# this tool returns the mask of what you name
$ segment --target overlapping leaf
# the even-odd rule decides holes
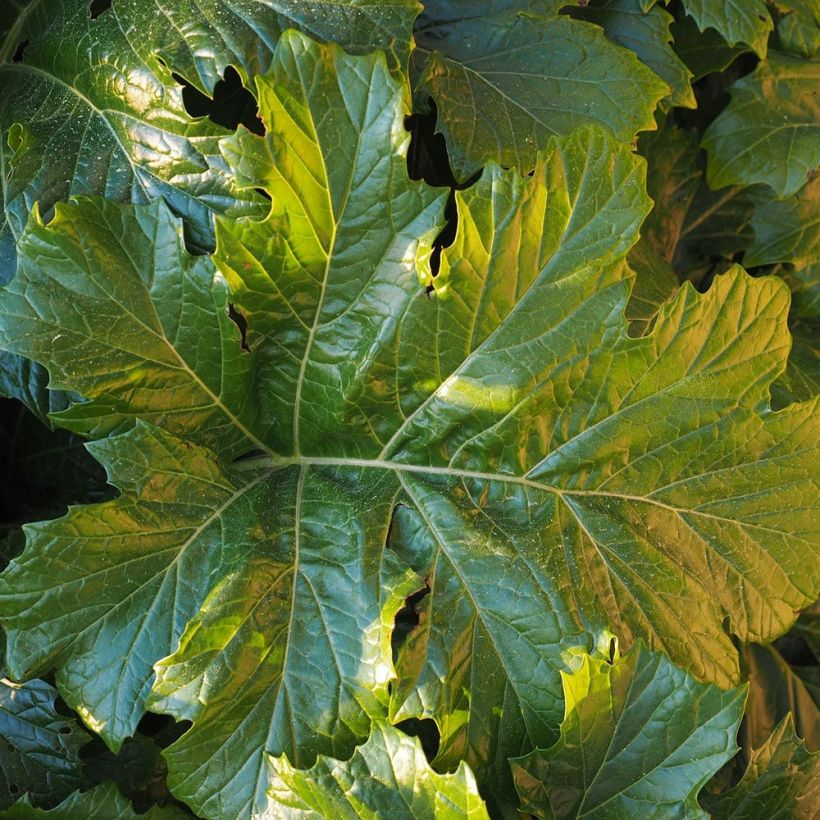
[[[604,0],[571,10],[577,18],[584,19],[602,26],[611,39],[632,51],[663,80],[668,84],[671,90],[669,105],[696,108],[695,97],[690,84],[692,73],[672,49],[670,28],[673,18],[669,13],[658,7],[644,13],[638,0]]]
[[[693,18],[701,31],[711,28],[716,30],[729,45],[733,46],[739,43],[748,44],[761,57],[766,57],[768,37],[773,28],[773,22],[764,0],[684,0],[683,4],[687,14]]]
[[[539,750],[512,762],[516,784],[525,811],[547,818],[669,817],[706,817],[697,804],[698,790],[738,750],[734,740],[743,710],[745,688],[723,691],[713,686],[698,683],[659,654],[652,653],[639,645],[611,666],[604,660],[588,657],[576,672],[563,676],[565,711],[560,740],[550,749]]]
[[[795,734],[791,718],[786,715],[763,744],[753,750],[749,764],[740,783],[723,795],[703,799],[714,820],[756,820],[760,817],[806,819],[815,818],[820,797],[820,753],[809,753],[805,746]]]
[[[89,818],[105,818],[105,820],[166,820],[182,820],[190,816],[174,806],[163,807],[153,806],[146,813],[136,814],[128,800],[121,795],[113,783],[107,783],[86,792],[77,792],[68,797],[57,806],[51,809],[44,809],[33,806],[28,798],[23,798],[2,815],[7,820],[89,820]]]
[[[785,284],[734,269],[702,296],[687,286],[657,317],[650,335],[630,339],[624,315],[631,284],[624,261],[647,211],[642,162],[601,129],[550,142],[531,178],[490,165],[476,185],[458,195],[459,229],[434,281],[427,265],[431,240],[440,227],[444,196],[405,176],[404,94],[381,57],[354,58],[291,33],[280,39],[270,74],[257,83],[266,137],[243,133],[222,145],[241,185],[265,188],[273,200],[267,220],[220,220],[216,264],[248,326],[245,341],[225,331],[227,291],[208,260],[188,260],[174,231],[138,240],[161,262],[107,270],[123,254],[125,227],[170,225],[162,206],[132,210],[85,200],[61,212],[88,221],[87,242],[73,242],[67,218],[29,226],[31,248],[16,282],[0,298],[4,343],[88,332],[85,312],[71,312],[66,294],[42,281],[46,265],[107,311],[80,352],[96,365],[76,372],[61,345],[38,343],[36,353],[70,388],[94,392],[93,408],[111,402],[121,418],[144,418],[176,432],[143,423],[91,446],[123,494],[108,505],[76,509],[61,521],[28,526],[28,546],[0,581],[0,613],[10,629],[10,664],[19,675],[56,665],[64,698],[114,746],[134,730],[144,703],[194,724],[166,753],[173,792],[207,817],[247,817],[266,803],[265,751],[306,768],[321,754],[347,759],[383,716],[434,718],[441,731],[440,765],[464,759],[501,798],[512,789],[505,758],[552,742],[561,713],[559,672],[579,667],[583,653],[607,642],[612,628],[626,640],[642,637],[702,678],[726,685],[738,678],[737,659],[727,628],[744,640],[771,640],[818,594],[815,520],[816,422],[812,403],[770,413],[767,392],[788,351]],[[418,627],[403,646],[388,708],[393,615],[421,577],[429,584]],[[167,411],[174,393],[186,397],[192,371],[220,398],[229,415],[204,397],[205,434]],[[153,333],[129,333],[133,305],[156,319]],[[172,316],[158,281],[187,296]],[[243,447],[263,454],[230,463]],[[230,392],[237,369],[244,388]]]
[[[264,816],[274,818],[368,818],[376,816],[487,819],[488,815],[471,771],[462,762],[453,774],[438,774],[431,769],[418,741],[383,723],[376,723],[366,744],[357,748],[351,760],[343,762],[321,757],[314,767],[306,771],[295,768],[284,758],[268,758],[271,775],[270,803]]]
[[[4,679],[0,683],[0,741],[4,745],[0,758],[0,809],[5,809],[23,795],[36,805],[52,806],[64,797],[85,784],[78,751],[90,738],[75,721],[63,717],[55,711],[53,704],[58,692],[44,681],[34,680],[19,686]]]
[[[0,47],[0,128],[4,161],[10,167],[4,193],[4,212],[12,234],[19,237],[32,203],[38,200],[42,212],[47,215],[56,201],[76,193],[99,193],[113,199],[141,202],[160,196],[188,220],[192,241],[200,248],[212,247],[212,212],[217,211],[236,215],[260,212],[260,198],[252,192],[240,192],[232,180],[218,150],[218,140],[224,130],[206,121],[192,121],[183,107],[181,90],[166,67],[147,53],[151,41],[142,40],[143,54],[137,53],[127,39],[116,16],[107,12],[92,21],[87,4],[64,0],[29,3]],[[20,41],[29,41],[17,62],[12,59]],[[4,271],[1,279],[8,280],[14,269]]]
[[[820,164],[820,105],[816,91],[820,78],[820,60],[798,57],[785,53],[772,51],[753,73],[739,80],[731,87],[731,102],[705,133],[703,143],[709,156],[707,169],[709,184],[714,189],[735,185],[768,184],[780,198],[794,194],[807,182],[809,176]]]
[[[527,173],[534,165],[537,150],[544,148],[552,135],[568,133],[584,124],[600,124],[610,129],[620,140],[630,142],[638,131],[654,128],[653,111],[658,101],[669,93],[669,87],[628,50],[611,43],[597,26],[554,14],[551,3],[483,2],[461,5],[439,0],[427,3],[416,27],[416,93],[424,104],[429,94],[438,104],[438,128],[447,139],[450,158],[458,178],[465,179],[490,159]]]

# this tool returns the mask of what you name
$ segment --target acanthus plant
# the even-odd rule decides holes
[[[718,0],[599,0],[576,6],[542,0],[277,2],[0,0],[0,166],[4,207],[0,238],[0,385],[9,415],[0,610],[6,645],[0,704],[2,817],[323,817],[812,817],[820,807],[817,702],[819,557],[817,530],[818,105],[818,10],[805,0],[744,0],[741,14]]]

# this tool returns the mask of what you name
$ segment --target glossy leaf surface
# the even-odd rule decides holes
[[[93,399],[61,415],[73,425],[90,418],[108,436],[89,446],[122,494],[108,504],[75,508],[64,519],[27,526],[28,545],[0,579],[0,613],[9,629],[9,666],[19,675],[55,667],[64,698],[114,749],[135,730],[145,705],[193,724],[166,752],[173,793],[205,817],[247,818],[267,805],[266,752],[306,769],[321,755],[347,760],[384,717],[435,719],[442,737],[436,765],[454,769],[462,759],[500,800],[513,796],[507,758],[553,742],[562,712],[560,673],[579,669],[584,654],[608,644],[613,631],[627,643],[641,637],[701,679],[732,686],[740,673],[732,639],[769,641],[789,628],[798,610],[816,599],[816,416],[813,402],[771,413],[768,388],[786,364],[788,287],[778,278],[753,279],[736,267],[701,295],[688,286],[658,312],[649,335],[630,338],[625,314],[633,279],[625,261],[648,209],[642,160],[600,128],[549,141],[531,178],[489,164],[476,185],[456,195],[458,231],[434,279],[428,262],[447,194],[406,177],[405,93],[382,56],[354,57],[291,32],[280,39],[270,72],[256,83],[266,136],[242,132],[221,143],[227,164],[242,187],[264,189],[273,200],[266,219],[219,219],[215,258],[192,259],[180,248],[180,230],[163,205],[133,208],[87,199],[59,209],[53,223],[29,222],[20,276],[0,296],[4,345],[27,344],[66,386]],[[430,590],[394,667],[391,639],[396,611],[425,583]],[[227,315],[228,300],[247,323],[244,336]],[[74,361],[55,336],[72,333]]]

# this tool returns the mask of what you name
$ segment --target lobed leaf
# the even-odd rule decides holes
[[[630,142],[639,131],[655,128],[653,112],[657,103],[671,92],[668,86],[628,50],[612,43],[597,26],[553,14],[519,10],[517,3],[481,4],[455,17],[451,3],[427,3],[416,28],[415,93],[424,104],[429,94],[438,106],[437,129],[446,136],[450,159],[458,179],[467,179],[482,165],[491,160],[526,173],[535,166],[537,150],[545,148],[553,135],[566,134],[583,125],[598,124],[610,129],[620,141]]]
[[[265,816],[273,818],[368,818],[385,814],[397,817],[475,818],[479,820],[489,817],[470,770],[463,762],[453,774],[437,774],[429,765],[417,740],[384,723],[374,723],[368,742],[356,749],[352,758],[344,762],[321,757],[309,771],[295,768],[284,758],[268,757],[271,780],[269,791],[271,799]]]
[[[786,285],[733,268],[703,296],[687,285],[657,315],[651,334],[631,339],[625,315],[633,278],[625,263],[648,209],[643,162],[601,128],[550,141],[530,178],[489,165],[476,185],[456,195],[459,229],[434,279],[427,261],[440,226],[445,194],[406,178],[403,91],[380,56],[354,57],[291,32],[280,38],[270,73],[257,84],[266,136],[241,133],[222,145],[240,185],[267,190],[273,201],[266,219],[219,220],[214,260],[187,258],[165,207],[122,208],[87,199],[69,207],[73,224],[94,223],[94,242],[71,241],[68,220],[30,221],[21,271],[31,284],[6,288],[0,306],[31,340],[76,331],[77,317],[39,266],[48,266],[109,312],[80,352],[99,364],[93,378],[74,373],[62,346],[41,343],[36,354],[71,387],[94,393],[89,409],[113,405],[134,428],[90,445],[122,495],[106,505],[75,508],[63,520],[27,526],[27,549],[0,578],[0,614],[9,629],[9,666],[20,675],[55,666],[63,697],[115,748],[134,731],[145,705],[193,724],[166,752],[174,794],[207,817],[250,817],[267,805],[265,751],[304,769],[322,755],[345,759],[369,736],[374,720],[434,718],[442,736],[436,767],[467,761],[481,786],[503,800],[513,791],[507,758],[553,742],[562,711],[558,673],[579,669],[584,653],[607,644],[613,631],[629,643],[641,637],[701,679],[729,686],[740,677],[732,637],[767,642],[783,632],[817,595],[816,401],[770,411],[769,386],[783,370],[789,346]],[[393,668],[391,637],[396,611],[425,578],[430,591]],[[207,399],[202,417],[166,412],[190,394],[190,370],[222,397],[223,410]],[[123,224],[168,227],[132,240],[150,264],[122,265]],[[154,334],[128,333],[130,300],[159,317]],[[154,270],[186,297],[180,314],[150,289]],[[225,312],[228,297],[247,322],[245,351]],[[112,354],[111,339],[129,340],[129,360]],[[189,369],[164,365],[177,350]]]
[[[52,805],[85,783],[79,757],[79,749],[89,740],[89,736],[73,721],[57,713],[54,707],[57,691],[42,680],[33,680],[23,684],[16,684],[3,678],[0,682],[0,740],[3,744],[3,752],[0,756],[0,810],[6,809],[22,795],[37,805]]]
[[[726,793],[713,798],[703,799],[714,820],[753,820],[762,816],[777,818],[803,818],[807,820],[815,815],[820,796],[820,752],[808,753],[804,745],[795,734],[791,717],[786,715],[763,744],[753,750],[749,764],[740,783]]]
[[[512,761],[515,780],[524,810],[546,818],[707,817],[696,801],[701,786],[738,751],[734,739],[742,714],[746,694],[745,687],[724,692],[711,685],[698,683],[659,654],[652,653],[640,644],[611,666],[605,661],[587,656],[579,670],[563,676],[565,714],[560,739],[554,746]]]
[[[791,196],[800,189],[820,163],[820,104],[817,99],[816,90],[820,75],[820,61],[777,52],[772,50],[765,61],[761,62],[753,73],[737,81],[730,90],[731,102],[706,131],[702,143],[708,154],[707,174],[709,185],[714,189],[736,184],[748,186],[758,182],[768,184],[779,197]]]

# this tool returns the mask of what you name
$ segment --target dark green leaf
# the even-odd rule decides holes
[[[10,169],[5,171],[4,211],[14,237],[21,233],[32,203],[38,200],[42,214],[50,215],[54,203],[73,194],[95,192],[113,199],[140,202],[162,196],[178,214],[187,217],[192,243],[203,250],[213,246],[212,215],[214,211],[236,215],[262,212],[262,200],[253,192],[237,190],[218,151],[218,138],[225,131],[205,120],[192,122],[183,108],[181,91],[168,70],[150,52],[152,41],[140,38],[141,53],[136,52],[124,33],[129,23],[108,12],[92,21],[87,3],[70,0],[43,0],[25,5],[11,31],[0,44],[0,152]],[[18,40],[29,40],[21,61],[13,61]]]
[[[820,163],[820,102],[817,91],[820,80],[820,61],[771,51],[767,60],[763,61],[752,74],[742,78],[731,87],[731,102],[707,130],[702,143],[708,154],[708,182],[713,189],[734,185],[768,184],[779,197],[791,196],[800,189]]]
[[[684,9],[696,22],[700,31],[710,28],[714,28],[731,47],[741,42],[748,45],[761,57],[766,57],[768,37],[773,28],[773,23],[764,0],[683,0]]]
[[[698,80],[710,73],[723,70],[728,66],[741,54],[748,52],[749,48],[741,43],[731,47],[715,29],[709,28],[701,32],[692,18],[688,16],[683,16],[670,24],[674,43],[674,50],[693,74],[693,80]]]
[[[568,18],[518,11],[512,7],[454,19],[452,4],[427,3],[416,32],[417,50],[413,53],[417,76],[416,93],[424,101],[431,95],[438,106],[438,129],[446,136],[451,162],[459,179],[465,179],[490,159],[527,173],[535,166],[536,152],[545,147],[552,135],[569,133],[580,126],[593,123],[606,126],[622,141],[630,142],[638,131],[654,128],[653,110],[660,99],[671,93],[669,87],[628,50],[611,43],[597,26]]]
[[[174,807],[153,807],[143,814],[137,814],[129,803],[118,791],[114,783],[107,783],[84,793],[74,793],[54,808],[49,810],[33,807],[26,797],[0,815],[5,820],[88,820],[92,818],[102,820],[185,820],[189,815]]]
[[[713,820],[757,820],[764,817],[773,820],[811,820],[815,818],[820,799],[820,753],[809,754],[804,744],[795,734],[791,717],[787,715],[760,747],[753,750],[748,767],[740,783],[725,794],[703,800]]]
[[[743,710],[745,687],[724,692],[714,686],[699,683],[661,656],[639,645],[611,666],[606,661],[587,657],[578,671],[563,676],[565,711],[560,740],[550,749],[538,750],[512,762],[516,786],[521,797],[524,810],[544,818],[612,818],[645,817],[706,817],[697,805],[698,790],[738,750],[734,740]]]
[[[743,259],[747,267],[777,263],[788,263],[799,270],[820,263],[820,174],[794,195],[784,200],[779,200],[771,196],[769,189],[757,189],[752,195],[755,211],[750,223],[755,235],[754,241],[747,247]]]
[[[586,6],[571,10],[572,16],[592,22],[603,27],[609,37],[617,43],[633,51],[639,59],[668,84],[672,91],[668,105],[696,108],[696,100],[690,84],[692,73],[671,48],[672,37],[669,26],[673,21],[672,15],[657,6],[648,12],[642,12],[640,0],[600,0]]]
[[[63,717],[54,710],[54,703],[57,693],[53,687],[41,680],[33,680],[23,684],[15,684],[3,679],[0,683],[0,809],[5,809],[25,793],[35,805],[52,806],[64,797],[85,784],[79,758],[79,749],[90,738],[75,721]]]

